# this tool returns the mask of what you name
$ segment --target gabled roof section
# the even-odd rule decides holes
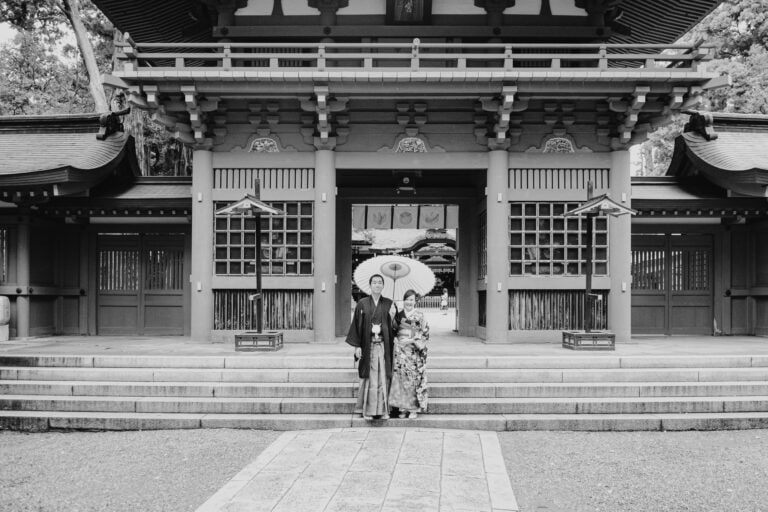
[[[667,175],[682,177],[702,175],[711,182],[721,187],[743,195],[765,197],[768,181],[768,116],[749,114],[690,112],[691,117],[683,133],[675,141],[675,149]]]
[[[595,215],[603,213],[614,216],[619,216],[625,214],[634,215],[634,210],[624,206],[611,199],[607,194],[604,194],[590,199],[578,207],[563,214],[565,217],[573,216],[588,215],[590,214]]]
[[[662,0],[626,0],[619,5],[623,13],[617,21],[629,27],[632,33],[628,36],[615,33],[609,39],[608,43],[661,44],[672,43],[678,40],[720,4],[723,0],[680,0],[676,1]]]
[[[239,8],[247,5],[247,1],[221,2],[213,0],[94,0],[94,2],[115,25],[120,31],[129,33],[136,42],[190,42],[211,41],[216,17],[216,4],[224,9]],[[617,3],[622,13],[616,21],[631,31],[628,36],[615,32],[607,38],[607,43],[648,44],[667,44],[675,42],[718,5],[722,0],[625,0]],[[293,2],[307,2],[307,0],[282,0]],[[319,10],[316,23],[320,24]],[[258,0],[264,2],[273,0]]]
[[[214,13],[200,0],[95,0],[94,3],[121,32],[128,32],[134,40],[144,42],[190,42],[211,41]]]
[[[3,200],[19,202],[57,196],[64,196],[81,193],[111,177],[114,182],[130,183],[139,172],[132,137],[122,132],[111,133],[103,141],[96,138],[100,128],[100,114],[79,114],[77,115],[0,117],[0,196]]]

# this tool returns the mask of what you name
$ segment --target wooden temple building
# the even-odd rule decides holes
[[[124,92],[132,108],[144,109],[194,151],[192,177],[139,177],[130,136],[96,116],[0,119],[0,248],[3,266],[0,292],[12,299],[12,336],[51,334],[185,334],[197,339],[225,339],[253,326],[255,220],[214,215],[218,208],[260,188],[260,198],[284,212],[261,220],[265,327],[284,331],[287,341],[328,341],[346,332],[351,306],[353,205],[451,205],[456,229],[454,262],[459,334],[497,343],[559,339],[561,329],[581,328],[587,237],[583,219],[562,216],[587,199],[588,186],[638,213],[633,217],[597,217],[594,228],[593,287],[597,294],[595,325],[611,329],[621,342],[634,333],[764,333],[768,322],[766,203],[768,122],[761,118],[695,114],[681,139],[668,177],[631,180],[629,148],[675,113],[694,108],[702,91],[719,83],[706,69],[707,47],[673,43],[718,4],[718,0],[435,0],[94,0],[126,38],[116,48],[116,68],[105,83]]]

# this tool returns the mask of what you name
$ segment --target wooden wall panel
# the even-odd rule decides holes
[[[755,257],[755,279],[754,286],[763,287],[768,286],[768,236],[768,232],[762,230],[755,232],[754,241],[755,239],[755,249],[754,253]]]
[[[308,190],[314,188],[314,169],[309,168],[262,169],[258,168],[215,168],[214,173],[214,189],[232,189],[252,191],[255,178],[260,180],[261,190]]]
[[[742,231],[734,231],[732,235],[732,249],[731,253],[732,257],[731,276],[731,283],[733,288],[744,288],[749,286],[749,267],[750,263],[749,256],[749,239],[750,233]]]

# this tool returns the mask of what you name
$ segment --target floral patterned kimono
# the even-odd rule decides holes
[[[395,317],[398,329],[394,345],[393,358],[393,374],[390,389],[389,405],[404,411],[415,412],[425,412],[427,408],[428,392],[426,372],[427,342],[429,335],[429,327],[423,313],[414,308],[408,315],[402,310]]]

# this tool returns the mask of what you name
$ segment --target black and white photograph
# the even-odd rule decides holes
[[[0,0],[0,512],[768,512],[768,89],[768,0]]]

